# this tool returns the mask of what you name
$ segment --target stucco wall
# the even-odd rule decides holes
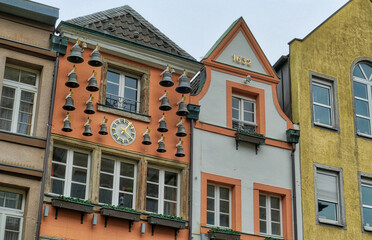
[[[371,140],[359,138],[355,136],[352,85],[351,77],[352,65],[355,60],[362,57],[368,57],[372,60],[372,2],[368,0],[353,0],[302,41],[296,40],[290,44],[290,56],[292,87],[293,120],[301,126],[301,161],[304,239],[372,239],[372,234],[362,234],[362,228],[359,198],[358,177],[358,171],[372,174],[372,166],[369,161],[372,154]],[[342,168],[343,172],[344,193],[346,217],[346,229],[316,224],[314,181],[313,163],[317,163]],[[338,91],[338,102],[340,126],[339,132],[312,127],[311,122],[311,111],[309,81],[309,71],[336,78]]]

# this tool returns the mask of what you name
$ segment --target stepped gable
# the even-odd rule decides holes
[[[67,22],[88,28],[108,34],[133,42],[153,48],[180,56],[194,61],[197,60],[181,48],[166,36],[128,5],[115,8],[68,20]],[[135,32],[139,33],[138,39],[135,36]]]

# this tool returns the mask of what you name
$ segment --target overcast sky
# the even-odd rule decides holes
[[[82,0],[34,0],[60,9],[60,20],[65,20],[125,5],[130,6],[182,48],[198,60],[202,58],[230,25],[234,21],[242,16],[258,42],[271,64],[275,63],[281,55],[289,54],[288,42],[295,38],[303,38],[316,27],[348,1],[344,0],[228,0],[188,0],[184,1],[170,0],[106,0],[102,1]]]

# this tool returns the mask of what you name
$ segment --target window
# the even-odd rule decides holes
[[[15,191],[9,190],[0,189],[0,239],[19,240],[21,239],[23,217],[24,205],[24,195]]]
[[[371,125],[372,97],[371,93],[372,89],[372,65],[369,63],[359,63],[354,67],[353,76],[354,97],[355,105],[356,122],[357,134],[371,136]]]
[[[116,108],[132,112],[139,112],[140,96],[140,82],[138,77],[129,74],[125,74],[121,72],[114,70],[107,71],[106,96],[106,105]]]
[[[260,194],[259,197],[259,216],[260,232],[261,234],[274,235],[281,236],[282,231],[281,218],[282,214],[281,213],[281,197]]]
[[[231,226],[230,221],[231,204],[230,189],[225,187],[214,185],[208,184],[207,187],[207,224],[215,226],[225,227],[229,228]]]
[[[363,218],[362,223],[363,221],[364,230],[371,231],[372,231],[372,180],[371,178],[361,177],[361,185],[360,183],[361,190],[361,194],[362,214]]]
[[[318,221],[322,223],[334,224],[339,225],[343,224],[344,220],[343,204],[342,200],[341,195],[342,184],[340,179],[341,177],[341,170],[334,171],[330,166],[326,169],[316,168],[316,189],[317,209],[317,213]]]
[[[235,129],[240,129],[245,130],[251,132],[256,132],[256,104],[254,99],[244,98],[236,96],[232,96],[232,127]]]
[[[6,65],[5,67],[4,78],[1,97],[0,108],[0,129],[6,131],[29,135],[32,135],[32,128],[34,117],[36,96],[37,94],[38,76],[37,72],[11,65]]]
[[[58,147],[53,147],[53,154],[51,174],[51,192],[55,194],[62,195],[67,197],[71,197],[83,199],[87,199],[88,195],[89,179],[90,157],[88,153],[79,152],[71,149],[67,149]]]
[[[173,172],[149,167],[147,170],[147,178],[146,201],[146,211],[151,212],[162,214],[175,216],[178,215],[179,209],[179,177],[178,173]]]
[[[313,122],[315,125],[334,126],[334,111],[333,88],[332,83],[315,78],[312,78],[312,92]]]
[[[102,203],[112,205],[119,205],[124,206],[130,208],[135,208],[135,189],[136,169],[134,164],[118,161],[111,160],[107,158],[102,158],[101,161],[100,179],[99,196],[99,202]]]

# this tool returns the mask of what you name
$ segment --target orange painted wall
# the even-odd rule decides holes
[[[113,120],[119,117],[119,116],[97,111],[97,103],[99,100],[99,91],[95,92],[90,92],[85,89],[88,84],[87,80],[91,75],[94,69],[97,73],[97,77],[98,87],[100,87],[101,79],[101,68],[88,65],[88,62],[92,49],[85,49],[82,54],[85,61],[80,64],[76,64],[79,87],[74,89],[73,99],[76,109],[70,112],[71,116],[71,124],[73,131],[69,133],[62,132],[63,120],[68,112],[61,108],[65,103],[65,98],[68,94],[70,89],[64,85],[68,79],[67,75],[71,71],[74,64],[67,61],[67,57],[73,44],[69,44],[66,55],[60,57],[60,62],[59,67],[52,128],[52,133],[58,134],[79,139],[141,153],[144,153],[169,159],[178,160],[184,162],[189,162],[189,136],[183,137],[183,146],[186,156],[182,158],[175,157],[176,149],[175,145],[178,143],[179,137],[175,136],[177,129],[176,125],[180,120],[180,116],[176,115],[178,108],[175,103],[181,99],[181,95],[174,90],[178,85],[177,80],[180,75],[173,75],[174,86],[166,88],[159,85],[161,78],[160,73],[164,70],[151,67],[104,53],[100,53],[106,57],[142,67],[150,70],[149,103],[149,113],[152,122],[148,123],[128,118],[133,124],[136,130],[136,140],[131,144],[126,146],[117,144],[109,134],[105,136],[99,135],[100,124],[103,120],[104,116],[108,119],[107,127],[109,128]],[[160,102],[158,99],[164,94],[164,89],[169,92],[168,98],[172,106],[172,110],[164,112],[167,116],[166,121],[169,132],[164,133],[167,152],[163,153],[155,152],[158,146],[157,142],[162,134],[156,130],[159,125],[158,120],[162,117],[163,111],[159,110]],[[92,115],[85,114],[84,112],[89,95],[92,94],[94,98],[93,102],[96,113]],[[88,116],[92,119],[91,125],[93,136],[88,137],[82,135],[84,128],[83,126],[86,121]],[[148,126],[151,130],[150,134],[152,145],[146,146],[141,144],[143,139],[142,135]],[[188,133],[190,129],[190,123],[185,120],[184,127]],[[186,95],[186,103],[189,103],[189,95]]]
[[[55,220],[55,208],[48,204],[44,204],[44,208],[49,205],[49,217],[42,217],[41,234],[43,236],[51,236],[64,239],[79,240],[99,240],[108,239],[112,240],[121,239],[125,239],[136,240],[141,239],[164,240],[174,240],[175,238],[173,229],[160,226],[155,227],[154,236],[151,235],[151,225],[145,221],[135,222],[132,227],[131,232],[129,232],[129,221],[115,218],[109,218],[105,229],[105,218],[98,213],[93,213],[97,215],[97,225],[92,225],[93,214],[85,214],[84,217],[83,224],[80,223],[81,216],[79,212],[63,209],[58,210],[58,218]],[[183,229],[178,232],[177,239],[188,239],[188,229]],[[140,233],[141,227],[141,223],[146,223],[146,232],[143,234]]]

